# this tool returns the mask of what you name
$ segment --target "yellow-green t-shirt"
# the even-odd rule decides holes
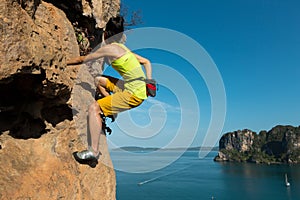
[[[117,43],[114,43],[126,50],[126,53],[121,57],[115,60],[111,63],[111,66],[121,75],[125,82],[124,89],[128,91],[137,97],[141,99],[147,99],[146,90],[146,85],[144,81],[143,80],[145,79],[145,75],[139,62],[135,56],[125,45]]]

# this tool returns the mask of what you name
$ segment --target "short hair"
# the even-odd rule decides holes
[[[106,25],[105,32],[105,39],[108,39],[112,41],[120,41],[122,38],[124,30],[124,18],[121,16],[119,15],[115,17],[111,17]]]

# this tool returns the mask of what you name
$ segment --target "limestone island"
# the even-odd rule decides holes
[[[222,162],[226,161],[231,162],[249,162],[254,163],[277,164],[300,164],[300,127],[286,126],[279,125],[268,131],[260,131],[259,134],[250,130],[246,129],[227,133],[223,135],[219,141],[219,150],[218,154],[214,159],[214,161]]]

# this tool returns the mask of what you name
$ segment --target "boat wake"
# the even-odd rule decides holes
[[[184,170],[192,166],[190,165],[188,166],[187,166],[183,168],[173,171],[169,173],[158,176],[144,181],[138,183],[138,186],[141,186],[148,183],[153,182],[167,176],[169,176]]]

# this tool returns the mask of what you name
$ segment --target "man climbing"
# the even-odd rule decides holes
[[[140,105],[147,97],[145,80],[152,79],[152,68],[149,60],[132,52],[124,45],[119,42],[123,38],[124,24],[124,19],[120,16],[109,19],[104,32],[105,45],[94,52],[85,56],[76,57],[67,61],[67,65],[73,65],[98,59],[103,57],[107,59],[112,67],[122,76],[123,80],[108,76],[95,77],[95,83],[100,96],[99,99],[94,102],[89,106],[88,117],[89,135],[91,139],[91,144],[89,144],[88,149],[83,151],[74,153],[74,156],[77,161],[82,162],[98,160],[100,154],[99,149],[99,139],[102,128],[102,120],[101,115],[106,117],[115,115],[120,112],[131,109]],[[146,75],[142,69],[141,65],[143,65],[145,69]]]

